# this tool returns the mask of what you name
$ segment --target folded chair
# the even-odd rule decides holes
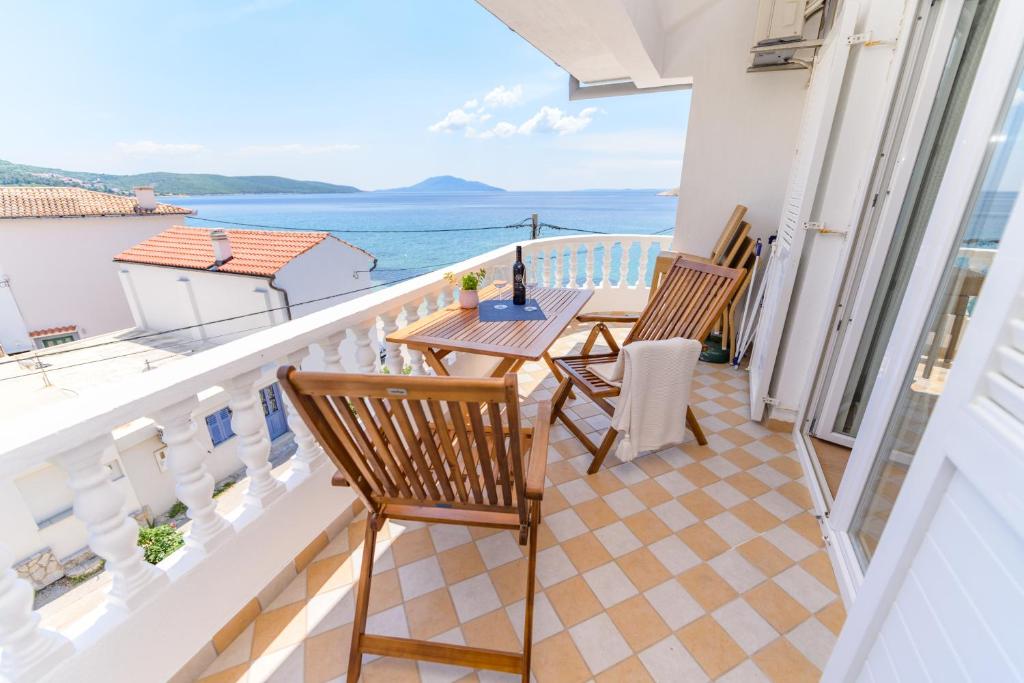
[[[703,341],[719,319],[739,284],[745,271],[695,261],[680,255],[674,261],[644,310],[638,317],[591,314],[580,318],[595,323],[579,355],[555,358],[554,362],[564,376],[552,398],[551,422],[559,418],[594,456],[587,473],[593,474],[598,471],[617,435],[618,431],[610,427],[599,445],[594,443],[563,409],[571,389],[575,387],[611,416],[615,407],[607,399],[619,396],[620,387],[609,383],[589,369],[593,365],[615,362],[620,349],[606,323],[636,322],[623,343],[679,337]],[[692,409],[688,407],[686,420],[700,445],[706,444],[706,440]],[[591,353],[599,337],[603,338],[611,352],[595,354]]]
[[[363,654],[375,654],[500,671],[520,675],[524,682],[529,681],[538,528],[545,477],[550,410],[549,402],[540,403],[535,430],[521,427],[516,374],[484,379],[301,372],[292,367],[281,367],[277,376],[299,413],[339,470],[331,483],[353,487],[367,508],[368,518],[358,588],[347,680],[353,683],[359,679]],[[376,635],[365,633],[376,538],[386,519],[487,527],[517,531],[520,545],[529,545],[523,652],[511,652]]]

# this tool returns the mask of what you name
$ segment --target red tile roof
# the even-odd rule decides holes
[[[263,276],[272,276],[290,261],[328,238],[338,239],[325,232],[296,232],[226,229],[226,233],[232,250],[232,258],[215,269],[218,272]],[[210,236],[213,229],[174,226],[114,256],[115,261],[203,270],[210,270],[215,264],[213,245]],[[348,245],[368,255],[364,250]]]
[[[141,210],[134,197],[118,195],[71,187],[36,187],[0,186],[0,218],[21,218],[159,215],[181,214],[186,215],[194,212],[190,209],[158,203],[154,210]]]
[[[65,326],[55,327],[31,331],[28,333],[30,337],[34,338],[38,337],[49,336],[58,334],[75,332],[77,329],[77,325],[69,325]]]

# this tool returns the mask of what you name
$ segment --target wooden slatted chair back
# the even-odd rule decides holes
[[[738,204],[734,209],[723,229],[718,241],[711,251],[710,260],[713,263],[721,264],[722,260],[733,245],[741,239],[740,233],[743,232],[743,226],[746,225],[749,232],[749,224],[744,223],[743,219],[748,209],[745,205]]]
[[[681,337],[703,341],[712,329],[738,286],[744,271],[710,264],[688,259],[684,256],[678,256],[672,265],[655,294],[628,335],[624,343],[641,340],[658,340]]]
[[[520,420],[516,374],[510,373],[503,378],[462,378],[302,372],[286,366],[278,372],[280,381],[297,409],[332,460],[371,511],[380,511],[383,504],[466,508],[504,512],[518,511],[521,524],[527,523],[523,454],[526,450]]]

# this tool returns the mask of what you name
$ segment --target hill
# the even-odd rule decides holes
[[[119,175],[74,171],[25,165],[0,160],[0,185],[72,186],[121,194],[131,194],[133,186],[152,185],[158,194],[165,195],[181,194],[194,195],[294,193],[299,194],[362,192],[358,188],[315,181],[304,181],[275,176],[228,176],[212,174],[172,173],[157,172],[128,175]]]
[[[464,192],[469,191],[492,192],[505,192],[504,189],[478,182],[447,175],[432,177],[412,186],[385,190],[392,192]]]

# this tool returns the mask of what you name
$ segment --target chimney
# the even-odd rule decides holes
[[[215,266],[219,266],[232,259],[232,251],[227,233],[224,230],[216,229],[211,231],[210,236],[213,246],[215,262]]]
[[[142,186],[133,188],[139,210],[150,211],[156,210],[157,205],[154,188],[150,186]]]

